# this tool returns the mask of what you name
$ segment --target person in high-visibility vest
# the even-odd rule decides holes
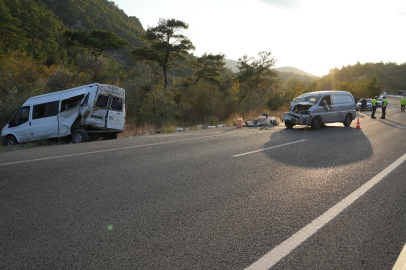
[[[382,115],[380,119],[385,119],[386,113],[386,108],[388,103],[388,99],[387,101],[386,96],[383,96],[382,107]]]
[[[371,118],[377,118],[374,116],[376,111],[377,105],[377,97],[376,95],[374,99],[372,99],[372,113]]]
[[[406,101],[406,97],[403,97],[400,102],[401,104],[401,112],[405,112]]]

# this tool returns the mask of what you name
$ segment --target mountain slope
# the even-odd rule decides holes
[[[145,32],[139,19],[133,16],[129,16],[112,1],[104,0],[39,0],[43,2],[61,19],[65,26],[71,30],[107,30],[112,32],[129,42],[129,46],[127,48],[123,48],[120,55],[114,55],[115,59],[125,66],[130,67],[135,65],[135,61],[130,55],[129,50],[135,47],[141,47],[143,44],[141,37]]]
[[[296,78],[302,81],[311,82],[313,82],[319,78],[316,76],[296,68],[292,67],[278,67],[280,68],[275,68],[282,80],[286,81],[291,79]],[[226,59],[226,63],[225,67],[230,69],[234,72],[238,72],[237,66],[238,62],[238,61],[233,60],[229,59]]]
[[[313,77],[318,77],[314,75],[306,72],[297,68],[293,67],[279,67],[274,69],[279,72],[281,72],[291,73],[292,72],[301,75]]]

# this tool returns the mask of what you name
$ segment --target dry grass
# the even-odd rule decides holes
[[[125,126],[125,131],[122,133],[118,134],[119,138],[123,138],[127,137],[140,135],[147,134],[153,134],[158,132],[162,132],[162,130],[158,129],[151,125],[145,125],[141,127],[138,127],[132,124],[128,124],[128,122]]]

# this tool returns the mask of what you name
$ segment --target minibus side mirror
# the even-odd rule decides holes
[[[5,118],[7,119],[7,123],[10,124],[10,118],[9,117]]]

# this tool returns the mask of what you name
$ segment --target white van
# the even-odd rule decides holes
[[[329,91],[322,91],[306,93],[294,99],[294,101],[290,103],[289,112],[287,112],[283,115],[282,120],[287,128],[292,128],[296,125],[308,125],[317,130],[321,128],[326,123],[342,122],[347,127],[351,125],[351,123],[356,117],[355,101],[351,93],[344,91],[338,91],[333,90]]]
[[[1,144],[8,145],[43,139],[58,138],[72,135],[72,141],[76,143],[89,141],[89,138],[96,139],[102,137],[105,139],[116,139],[118,133],[124,132],[125,118],[125,90],[115,86],[103,84],[96,83],[92,84],[52,93],[36,96],[29,98],[15,114],[12,119],[7,118],[7,124],[1,132]]]

